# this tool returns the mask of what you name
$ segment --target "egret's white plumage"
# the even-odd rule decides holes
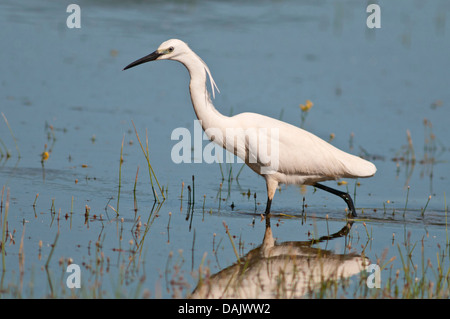
[[[223,115],[216,110],[210,98],[206,84],[208,76],[213,96],[218,90],[207,64],[182,41],[177,39],[172,39],[162,43],[156,51],[128,65],[124,70],[149,61],[166,59],[180,62],[188,69],[190,76],[190,88],[191,99],[195,112],[209,138],[229,151],[243,159],[250,168],[265,178],[267,187],[268,200],[265,213],[270,213],[271,202],[276,189],[280,183],[289,184],[312,185],[342,197],[347,203],[352,215],[357,216],[352,201],[348,194],[330,188],[317,183],[326,180],[334,180],[340,178],[350,178],[369,177],[375,175],[376,167],[372,163],[363,159],[340,150],[316,136],[298,127],[263,115],[252,113],[243,113],[230,117]]]

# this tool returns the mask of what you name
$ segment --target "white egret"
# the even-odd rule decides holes
[[[182,41],[177,39],[172,39],[162,43],[156,51],[133,62],[124,68],[125,70],[146,62],[157,60],[172,60],[180,62],[186,67],[190,75],[190,91],[191,99],[195,112],[207,135],[213,141],[242,159],[251,169],[265,178],[267,189],[267,203],[265,213],[269,215],[273,197],[279,184],[287,184],[310,185],[341,197],[347,204],[350,213],[355,217],[357,216],[351,197],[348,193],[342,192],[318,183],[327,180],[335,180],[341,178],[356,178],[373,176],[376,171],[375,165],[368,161],[340,150],[316,136],[296,126],[262,115],[254,113],[243,113],[229,117],[223,115],[216,110],[210,98],[206,85],[207,75],[210,81],[213,97],[215,96],[214,91],[217,87],[205,62]]]

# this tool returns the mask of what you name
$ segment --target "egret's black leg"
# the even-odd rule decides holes
[[[272,200],[268,197],[267,203],[266,206],[265,215],[268,216],[270,212],[271,206],[271,204]]]
[[[351,213],[353,217],[357,217],[356,210],[355,210],[353,202],[351,196],[347,193],[340,191],[334,189],[318,183],[315,183],[313,186],[318,188],[336,195],[342,198],[347,203],[349,210]]]
[[[270,215],[266,215],[265,218],[266,226],[266,230],[271,227],[270,224]]]

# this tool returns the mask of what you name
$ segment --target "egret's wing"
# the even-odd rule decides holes
[[[374,175],[376,169],[372,163],[342,151],[316,136],[300,128],[272,118],[252,113],[242,113],[232,118],[246,132],[251,132],[246,136],[245,150],[249,160],[256,161],[262,168],[270,162],[271,170],[289,176],[321,176],[325,179],[333,179],[341,177],[361,177]],[[256,129],[259,134],[257,139],[251,135]]]

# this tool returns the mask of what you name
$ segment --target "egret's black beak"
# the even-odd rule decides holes
[[[151,61],[155,60],[160,56],[163,54],[158,52],[159,51],[154,51],[154,52],[135,61],[126,66],[123,70],[126,70],[135,66]]]

